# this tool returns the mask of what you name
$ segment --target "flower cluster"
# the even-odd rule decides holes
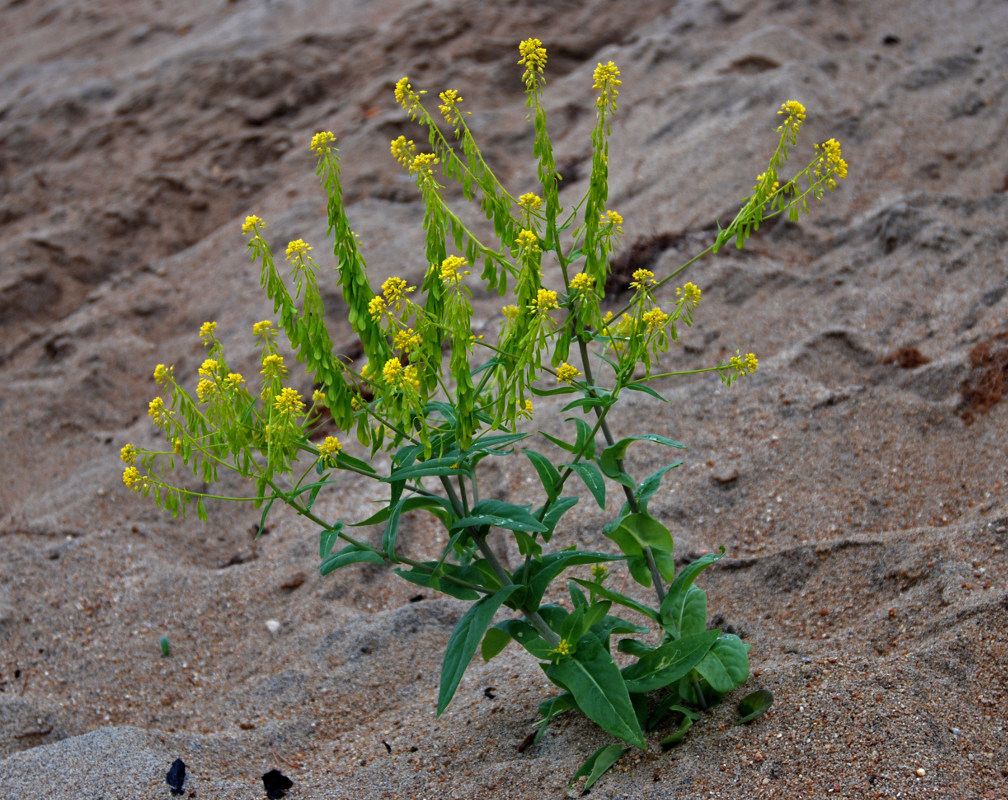
[[[570,383],[582,374],[580,370],[564,361],[556,368],[556,378],[559,383]]]
[[[447,287],[455,287],[460,283],[463,277],[471,274],[467,271],[463,271],[462,268],[468,265],[468,261],[464,258],[456,256],[448,256],[442,262],[439,269],[440,278],[443,284]]]
[[[543,73],[547,62],[547,53],[540,40],[535,38],[531,38],[520,42],[519,47],[521,58],[517,63],[525,67],[523,79],[527,90],[533,90]]]
[[[448,124],[455,124],[460,121],[461,113],[456,106],[464,100],[456,90],[450,89],[440,93],[439,97],[442,103],[439,106],[439,110]]]
[[[654,273],[650,270],[642,268],[635,270],[632,274],[632,279],[630,283],[630,288],[641,290],[647,289],[655,284]]]
[[[330,131],[323,131],[315,134],[311,141],[310,150],[320,156],[330,149],[330,145],[335,141],[335,135]]]
[[[601,113],[612,113],[616,111],[619,89],[621,85],[620,72],[617,66],[611,60],[606,64],[599,63],[594,71],[594,81],[593,88],[599,92],[599,96],[596,101],[596,105]]]

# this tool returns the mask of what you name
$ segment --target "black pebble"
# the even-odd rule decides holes
[[[262,776],[262,779],[268,800],[280,800],[293,785],[292,781],[277,770],[273,769]]]
[[[172,795],[182,795],[186,774],[186,766],[181,758],[177,758],[172,764],[166,776],[166,781],[170,788]]]

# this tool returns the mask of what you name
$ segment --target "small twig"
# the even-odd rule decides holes
[[[270,749],[274,758],[282,762],[286,765],[292,768],[299,768],[302,766],[300,761],[293,761],[286,758],[278,753],[272,745]]]
[[[52,732],[52,726],[42,729],[31,730],[14,735],[14,739],[21,739],[45,736]]]

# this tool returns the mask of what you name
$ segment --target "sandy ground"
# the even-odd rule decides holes
[[[729,390],[702,376],[661,385],[669,403],[634,397],[617,421],[619,432],[660,432],[690,446],[650,507],[673,531],[681,559],[726,546],[728,556],[702,577],[714,622],[751,642],[752,677],[672,750],[631,751],[590,793],[599,798],[1008,798],[1008,557],[1008,339],[1008,6],[1002,2],[589,2],[583,3],[349,2],[7,2],[0,11],[0,576],[0,798],[168,798],[165,774],[178,756],[188,764],[188,798],[263,798],[262,774],[277,768],[293,781],[290,798],[541,798],[562,796],[569,776],[608,737],[582,719],[560,719],[539,745],[518,752],[550,687],[533,659],[513,645],[491,663],[474,662],[443,718],[434,718],[441,652],[465,604],[420,591],[376,565],[319,577],[316,530],[280,511],[256,541],[257,512],[236,505],[211,507],[210,521],[174,520],[122,487],[119,447],[156,442],[145,413],[158,361],[191,383],[202,358],[198,324],[212,318],[236,365],[253,369],[250,324],[269,315],[239,231],[246,213],[266,218],[275,249],[304,236],[326,266],[324,203],[307,145],[317,129],[337,132],[348,200],[374,279],[421,276],[420,205],[387,149],[399,133],[419,137],[391,98],[394,81],[407,73],[417,89],[459,88],[490,161],[518,193],[536,188],[515,44],[534,34],[549,47],[547,100],[568,204],[586,185],[594,64],[615,60],[624,80],[612,141],[610,205],[624,215],[629,262],[667,273],[711,240],[714,219],[729,220],[774,143],[779,103],[795,97],[808,107],[805,144],[837,136],[851,170],[838,192],[798,224],[768,223],[746,248],[702,263],[686,276],[703,288],[703,304],[671,361],[687,370],[753,349],[761,368]],[[351,478],[318,502],[328,517],[358,519],[380,491]],[[603,512],[585,501],[555,542],[605,548]],[[531,497],[535,485],[518,459],[485,476],[505,497]],[[733,727],[737,699],[757,687],[774,692],[773,709],[751,726]],[[332,273],[323,287],[337,348],[352,341]],[[436,545],[437,532],[423,516],[404,520],[403,540],[419,554]],[[631,448],[629,469],[647,475],[664,454]],[[481,299],[477,317],[493,330],[497,300]],[[558,408],[543,402],[536,419],[549,431]]]

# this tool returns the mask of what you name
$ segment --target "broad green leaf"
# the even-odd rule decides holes
[[[670,531],[650,514],[641,512],[628,515],[618,520],[614,526],[604,528],[603,533],[615,542],[627,556],[641,556],[647,546],[658,552],[672,552],[673,540]]]
[[[538,633],[533,626],[523,620],[517,619],[508,619],[494,625],[493,628],[502,631],[518,643],[536,658],[542,660],[548,660],[549,654],[553,649]]]
[[[481,654],[484,661],[488,661],[500,653],[511,640],[512,637],[505,631],[495,626],[491,626],[484,635],[481,647]]]
[[[647,504],[655,492],[659,488],[662,478],[668,471],[681,465],[682,461],[679,461],[661,468],[648,476],[635,488],[634,495],[636,500],[641,511],[647,512]]]
[[[666,437],[655,434],[643,434],[645,435],[627,437],[618,441],[604,450],[599,459],[601,470],[609,477],[616,478],[621,471],[618,464],[624,457],[627,448],[633,441],[650,441],[678,448],[685,448],[683,445]]]
[[[543,539],[548,542],[557,524],[562,516],[579,501],[579,497],[571,497],[564,496],[557,498],[555,502],[548,503],[546,512],[542,518],[543,524],[548,531],[543,533]],[[535,510],[534,515],[538,518],[542,512],[542,506]]]
[[[320,532],[320,543],[319,556],[324,559],[329,555],[339,538],[340,532],[343,526],[343,522],[339,520],[332,528],[324,529]]]
[[[603,477],[601,473],[594,463],[589,461],[582,461],[577,463],[565,464],[561,464],[562,467],[568,467],[578,474],[592,494],[600,508],[605,508],[605,485]]]
[[[586,793],[595,782],[618,761],[630,749],[619,745],[609,745],[601,748],[588,758],[575,774],[568,786],[568,795],[572,794],[576,783],[581,778],[587,778],[580,788],[580,793]]]
[[[687,591],[697,577],[703,570],[723,557],[725,550],[723,546],[718,553],[710,553],[692,562],[683,568],[670,585],[665,598],[661,606],[661,614],[663,619],[675,626],[676,630],[680,630],[680,624]]]
[[[745,696],[738,704],[738,710],[740,715],[740,719],[736,721],[735,725],[747,724],[760,716],[768,710],[773,702],[773,696],[770,690],[757,690]]]
[[[510,584],[491,595],[485,596],[471,606],[456,626],[449,640],[442,665],[437,717],[441,715],[451,700],[464,673],[468,666],[494,615],[503,603],[518,587]]]
[[[577,707],[573,697],[569,692],[565,692],[539,704],[539,710],[541,719],[535,723],[539,728],[532,743],[538,743],[548,725],[553,719],[566,711]]]
[[[548,529],[530,513],[527,506],[522,506],[495,499],[486,499],[474,504],[469,516],[459,519],[452,525],[451,530],[457,530],[467,528],[497,527],[517,531],[532,531],[543,532]]]
[[[704,631],[707,626],[707,593],[693,584],[687,590],[681,605],[672,609],[672,614],[676,627],[676,636],[686,636]]]
[[[364,562],[379,564],[385,564],[385,558],[380,554],[370,550],[362,550],[353,545],[348,546],[324,558],[320,565],[320,575],[326,575],[348,564]]]
[[[744,643],[735,634],[723,634],[717,638],[710,650],[696,666],[696,670],[708,683],[714,691],[724,694],[741,685],[747,680],[749,673],[748,651],[751,646]]]
[[[557,488],[560,484],[560,477],[559,473],[550,460],[544,455],[536,451],[529,449],[523,449],[522,451],[529,459],[535,468],[549,500],[552,501],[557,498]]]
[[[712,650],[718,638],[718,630],[694,634],[678,640],[669,641],[640,657],[637,662],[625,668],[623,674],[629,691],[639,693],[652,691],[669,685],[686,675],[704,659]]]
[[[618,738],[646,750],[646,742],[621,674],[610,654],[602,645],[594,634],[588,633],[577,642],[574,655],[546,666],[546,675],[554,682],[570,691],[579,709],[602,728]]]

